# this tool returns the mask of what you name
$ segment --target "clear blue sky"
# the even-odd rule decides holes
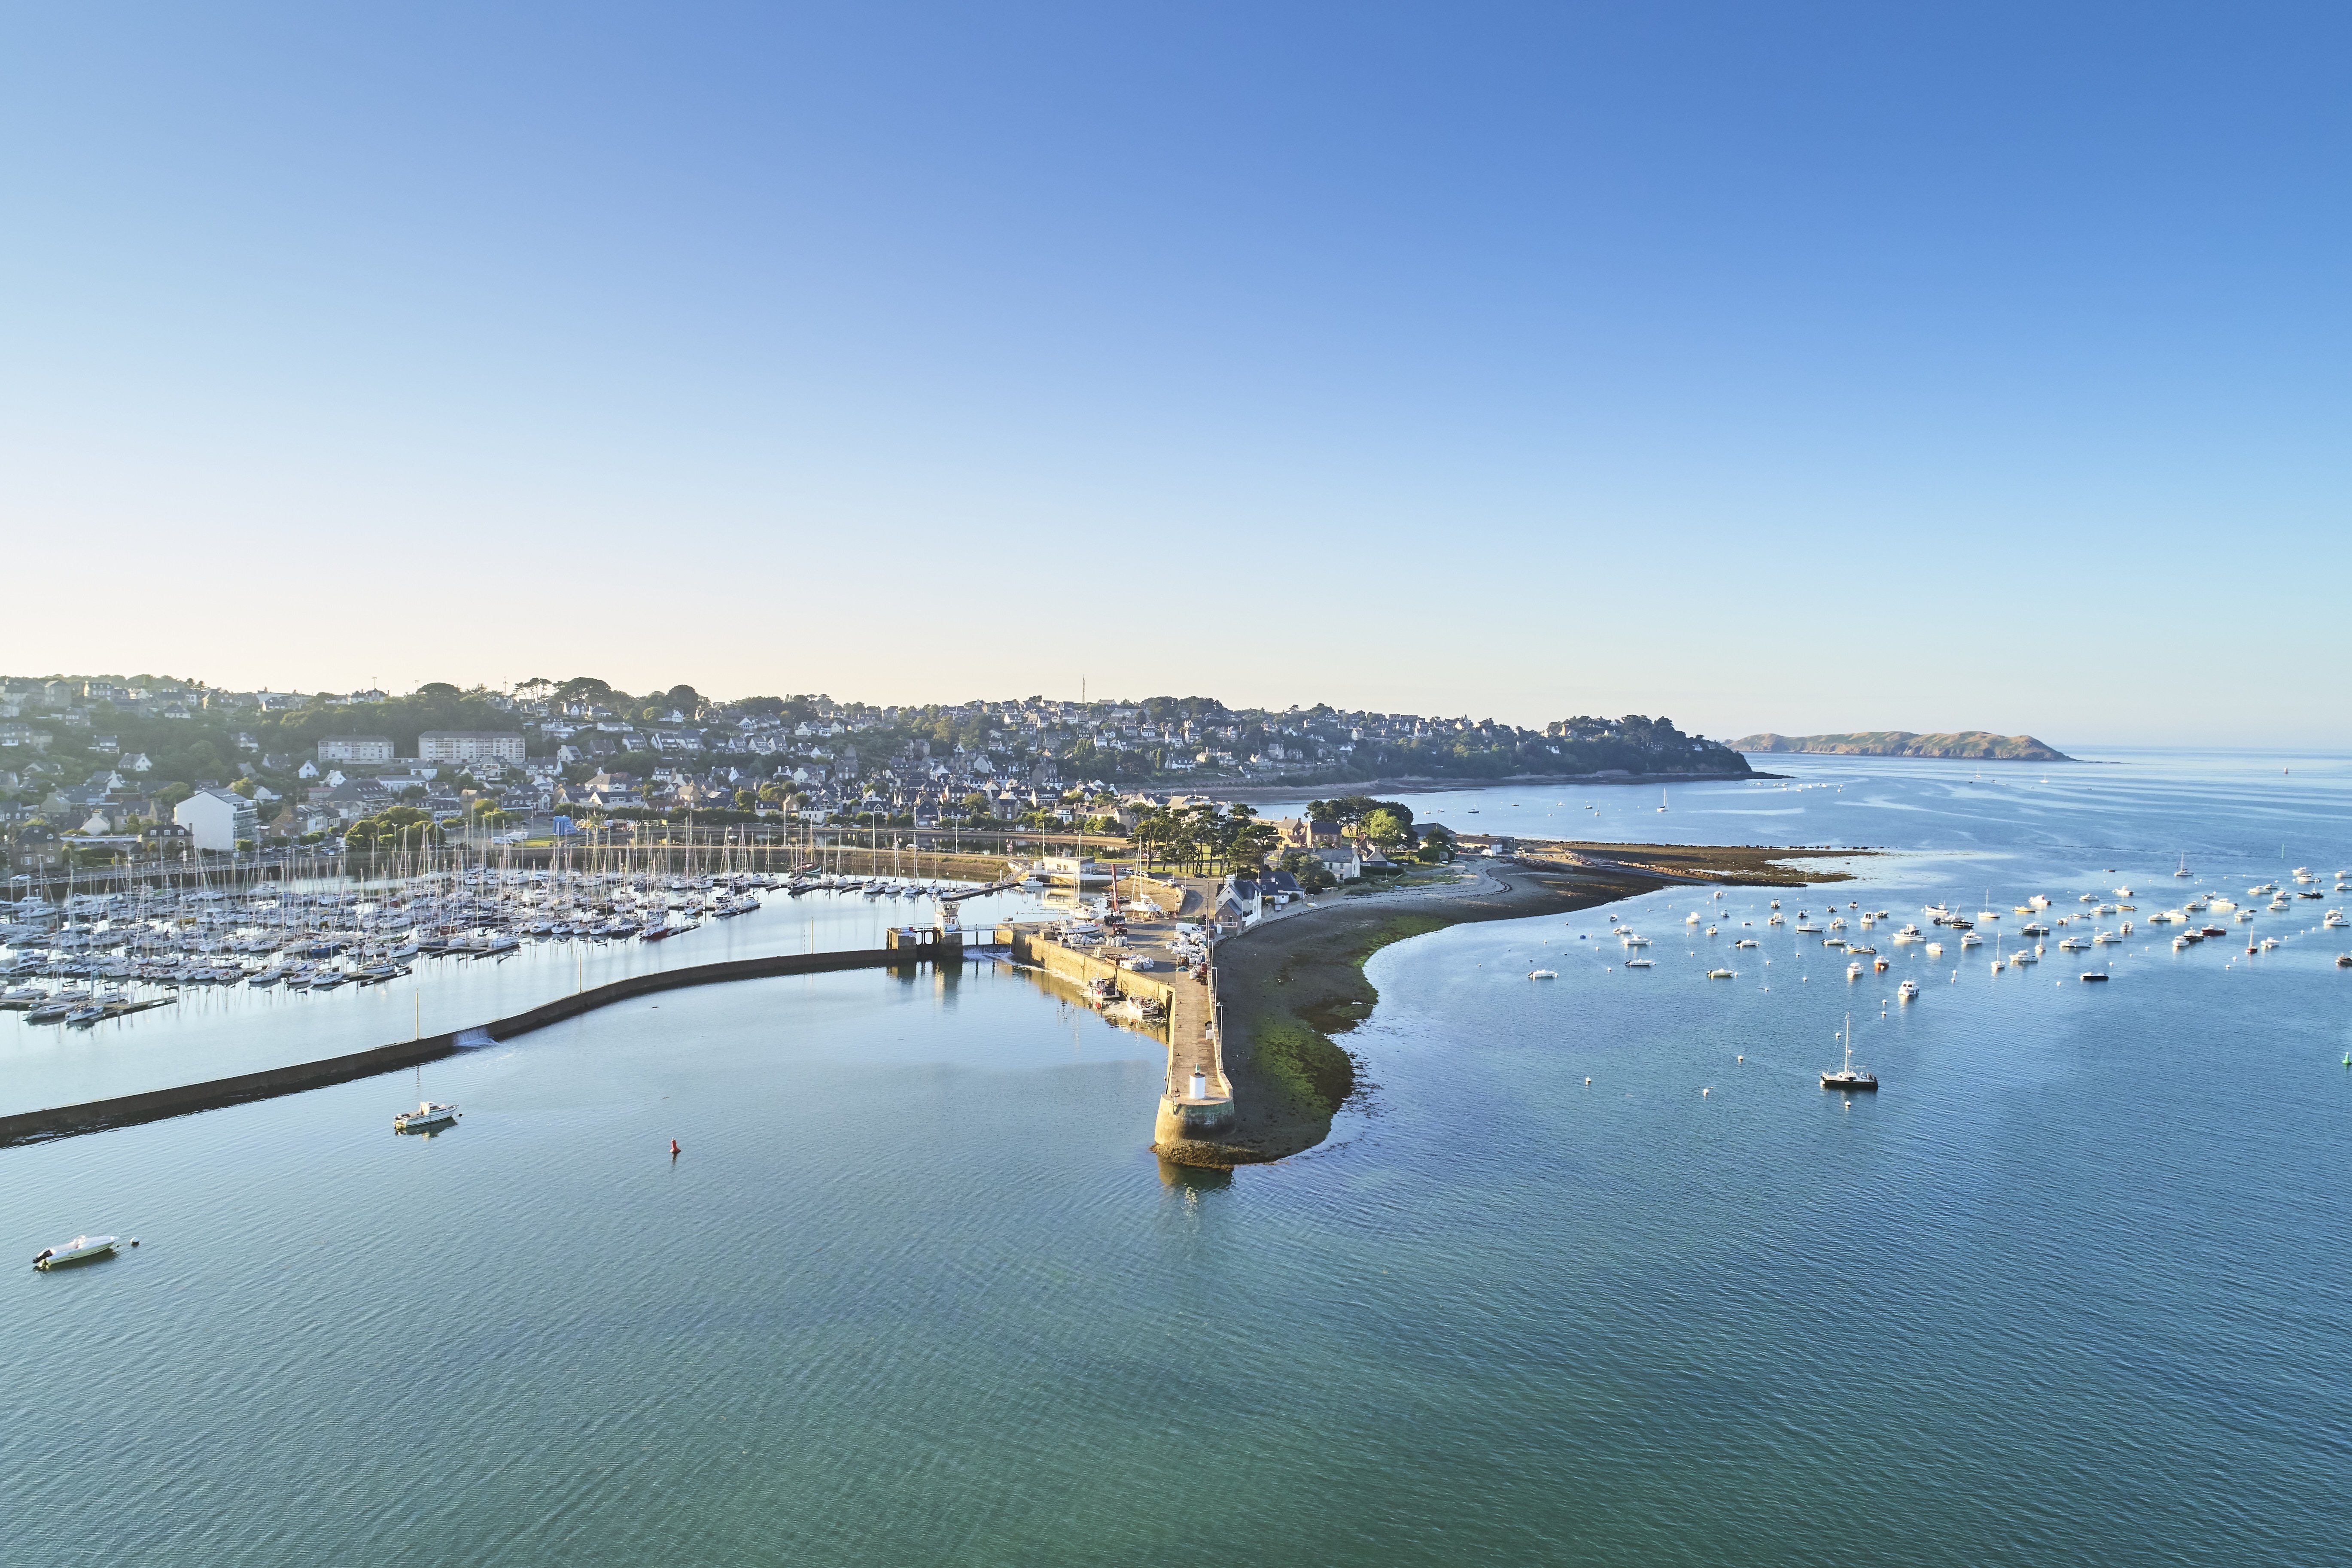
[[[0,670],[148,669],[282,686],[565,677],[869,697],[1188,693],[1542,720],[1578,711],[1664,713],[1704,730],[1981,727],[2094,742],[2352,743],[2341,678],[2347,601],[2351,15],[2340,7],[1433,6],[15,6],[0,25],[0,515],[7,538]]]

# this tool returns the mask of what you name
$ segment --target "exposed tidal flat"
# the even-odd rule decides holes
[[[2351,979],[2304,904],[2274,954],[2128,950],[2111,986],[1957,962],[1909,1008],[1881,1002],[1901,971],[1849,985],[1784,930],[1734,982],[1707,982],[1683,916],[1759,920],[1771,890],[1663,887],[1604,907],[1452,925],[1378,946],[1361,970],[1379,999],[1347,1038],[1372,1080],[1328,1144],[1282,1163],[1198,1176],[1165,1170],[1142,1148],[1161,1052],[1011,973],[831,976],[678,991],[452,1061],[431,1086],[468,1111],[449,1135],[396,1140],[384,1125],[405,1084],[381,1081],[0,1154],[0,1207],[24,1254],[89,1227],[142,1236],[139,1253],[63,1274],[1,1273],[0,1473],[9,1477],[12,1563],[1095,1562],[1202,1552],[1237,1562],[2136,1563],[2330,1561],[2352,1530],[2340,1483],[2352,1358],[2344,1332]],[[1795,894],[1891,907],[2135,885],[2143,909],[2301,865],[2352,864],[2344,759],[2129,758],[2095,787],[1974,782],[1967,764],[1789,758],[1793,783],[1677,787],[1667,816],[1622,790],[1624,840],[1887,844],[1850,883]],[[1421,814],[1538,837],[1613,836],[1551,801],[1486,791]],[[1847,1011],[1885,1091],[1849,1107],[1814,1084]],[[1657,968],[1629,974],[1599,944],[1612,913],[1656,937]]]

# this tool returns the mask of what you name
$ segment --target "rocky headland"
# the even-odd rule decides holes
[[[1891,731],[1791,736],[1765,732],[1747,736],[1732,743],[1735,749],[1743,753],[1818,754],[2038,762],[2062,762],[2074,760],[2028,735],[2001,736],[1983,731],[1923,733]]]

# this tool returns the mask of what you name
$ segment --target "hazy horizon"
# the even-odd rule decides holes
[[[2327,612],[2352,571],[2347,495],[2346,102],[2333,78],[2352,20],[2336,9],[1538,7],[1202,7],[1150,16],[1076,8],[420,7],[381,13],[260,5],[228,11],[20,10],[0,54],[0,175],[11,197],[0,445],[8,570],[0,669],[166,670],[229,685],[343,689],[570,676],[902,703],[990,693],[1174,695],[1507,719],[1643,712],[1709,735],[1980,727],[2057,745],[2352,746],[2352,710],[2326,699]]]

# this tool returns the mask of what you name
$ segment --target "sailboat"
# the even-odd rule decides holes
[[[1852,1063],[1851,1016],[1848,1012],[1844,1034],[1844,1064],[1840,1070],[1823,1071],[1821,1075],[1822,1087],[1825,1090],[1833,1089],[1847,1092],[1875,1092],[1879,1086],[1876,1077],[1865,1069],[1858,1069]]]
[[[2189,875],[2186,868],[2184,852],[2180,857],[2179,868],[2174,873],[2176,877],[2186,877]]]
[[[1667,800],[1667,789],[1662,786],[1662,804],[1655,810],[1660,813],[1664,813],[1668,810]]]

